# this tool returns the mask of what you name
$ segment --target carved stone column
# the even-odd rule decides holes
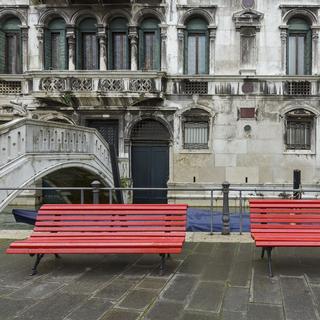
[[[178,29],[178,72],[179,74],[183,74],[184,72],[184,54],[185,36],[185,27],[183,26],[178,26],[177,31]]]
[[[160,25],[161,31],[161,61],[161,71],[167,72],[167,26],[165,25]]]
[[[106,28],[102,25],[98,27],[99,46],[100,58],[99,57],[100,62],[100,70],[104,70],[103,71],[107,70],[108,61],[107,60],[107,51],[108,53],[107,46],[107,37]]]
[[[216,31],[217,27],[215,26],[209,26],[209,74],[212,75],[215,73],[215,49]]]
[[[25,26],[23,26],[21,27],[22,41],[22,72],[26,72],[28,69],[28,55],[29,57],[28,50],[28,31],[29,27]]]
[[[286,75],[287,71],[287,48],[288,30],[288,26],[279,26],[280,30],[281,46],[281,73],[282,75]]]
[[[134,71],[138,70],[138,37],[137,26],[129,26],[129,34],[131,53],[131,70]]]
[[[73,26],[68,26],[67,29],[68,48],[68,56],[69,66],[69,70],[72,71],[76,69],[76,44],[75,31]]]
[[[312,74],[315,75],[319,75],[320,73],[320,68],[319,63],[320,65],[319,56],[319,49],[320,51],[319,44],[319,33],[320,27],[316,28],[312,28],[312,49],[313,47],[312,54]]]
[[[44,70],[45,66],[44,57],[44,27],[43,25],[40,25],[36,26],[38,33],[37,32],[37,37],[39,45],[39,50],[38,69],[40,70]]]

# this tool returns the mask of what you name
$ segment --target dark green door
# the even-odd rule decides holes
[[[132,147],[132,169],[133,187],[150,188],[166,188],[169,177],[169,149],[168,144],[162,144],[134,144]],[[167,203],[167,191],[135,191],[133,195],[133,203]]]

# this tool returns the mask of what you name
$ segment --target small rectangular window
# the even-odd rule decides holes
[[[307,119],[303,120],[287,119],[286,137],[286,141],[287,149],[294,150],[296,149],[301,150],[310,150],[311,148],[311,138],[312,124],[312,120]]]
[[[240,108],[240,119],[250,119],[255,118],[255,108]]]
[[[208,147],[208,135],[209,133],[208,122],[185,122],[184,125],[184,148],[187,149],[207,149]]]

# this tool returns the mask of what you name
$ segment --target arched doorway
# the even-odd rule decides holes
[[[148,188],[166,188],[169,177],[169,144],[170,136],[166,127],[158,121],[151,119],[146,119],[138,122],[133,128],[131,134],[131,141],[132,145],[131,152],[131,167],[132,171],[133,187]],[[167,191],[145,191],[135,191],[133,195],[133,203],[167,203]]]

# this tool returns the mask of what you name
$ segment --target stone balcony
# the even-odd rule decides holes
[[[164,90],[163,85],[163,81],[164,74],[159,72],[143,72],[139,71],[135,72],[127,71],[65,71],[61,72],[49,71],[44,71],[40,72],[30,72],[27,76],[31,78],[33,96],[40,98],[51,97],[57,97],[67,93],[71,93],[76,97],[95,97],[99,96],[104,97],[141,97],[141,95],[151,98],[158,97]]]

